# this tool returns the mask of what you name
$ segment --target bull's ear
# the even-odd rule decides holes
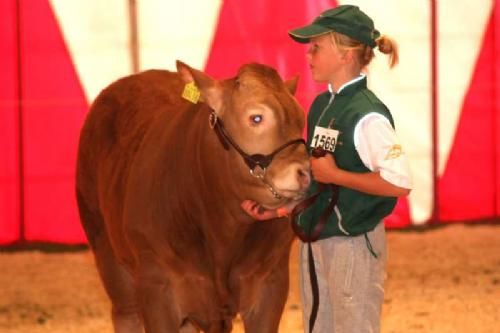
[[[295,93],[297,89],[299,77],[297,74],[296,76],[291,79],[284,82],[287,88],[292,95],[295,95]]]
[[[201,71],[192,68],[181,61],[177,60],[176,63],[177,71],[181,77],[184,83],[189,83],[194,82],[200,91],[202,101],[206,102],[209,106],[219,114],[221,109],[222,103],[222,89],[221,85],[219,81],[215,80],[208,75]]]

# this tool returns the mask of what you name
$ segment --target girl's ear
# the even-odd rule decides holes
[[[352,62],[354,58],[354,50],[352,49],[346,49],[348,50],[343,50],[341,58],[343,62],[343,63],[347,64]]]

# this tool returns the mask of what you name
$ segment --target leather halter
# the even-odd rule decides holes
[[[226,150],[228,150],[230,145],[234,148],[243,159],[249,168],[252,174],[260,179],[259,175],[263,175],[275,156],[289,146],[296,144],[302,144],[306,145],[305,139],[295,139],[288,142],[275,149],[272,153],[267,155],[257,154],[250,155],[244,152],[238,144],[231,138],[223,124],[222,120],[216,116],[216,114],[213,110],[209,118],[209,122],[212,129],[214,129],[219,139]],[[257,169],[258,166],[260,170]]]

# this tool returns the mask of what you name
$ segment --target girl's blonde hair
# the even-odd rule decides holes
[[[362,68],[367,67],[374,57],[374,53],[373,48],[341,33],[331,31],[331,37],[332,43],[341,50],[354,50],[358,61]],[[391,38],[382,34],[381,36],[375,40],[375,41],[380,52],[389,55],[389,65],[391,69],[397,64],[399,59],[397,43]]]

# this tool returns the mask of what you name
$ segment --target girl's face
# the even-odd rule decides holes
[[[345,51],[343,54],[333,43],[331,34],[325,34],[323,35],[311,38],[309,48],[307,54],[307,58],[313,79],[317,82],[331,82],[336,75],[338,74],[345,62]]]

